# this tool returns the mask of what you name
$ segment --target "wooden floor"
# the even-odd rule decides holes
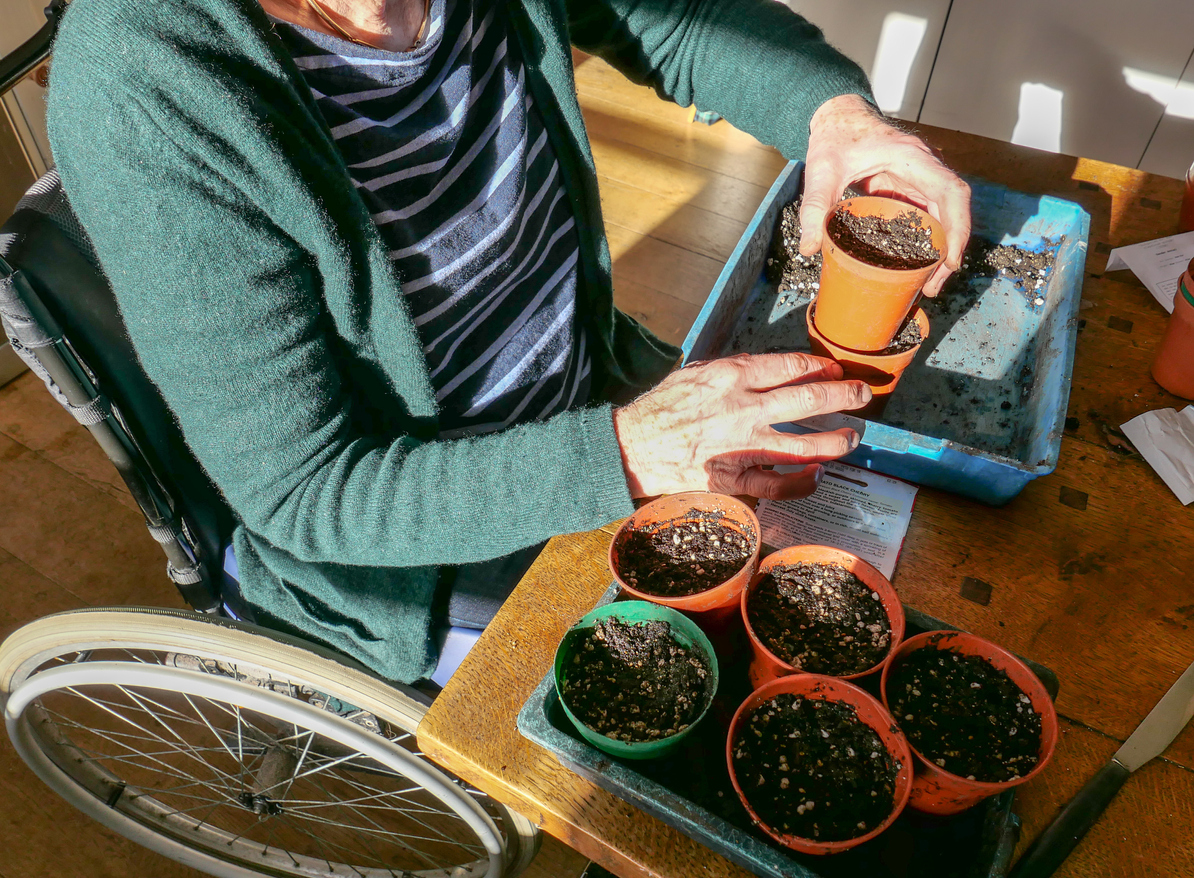
[[[670,342],[681,341],[752,214],[784,162],[780,156],[722,122],[712,127],[686,123],[686,111],[660,103],[658,113],[627,113],[618,94],[626,82],[598,61],[582,66],[580,87],[596,160],[615,271],[618,304]],[[54,403],[37,379],[28,372],[0,390],[0,635],[48,613],[89,606],[116,605],[183,606],[164,573],[164,560],[117,475],[88,434]],[[199,873],[163,859],[97,826],[48,793],[25,767],[4,738],[0,750],[0,878],[116,878],[122,876],[181,878]],[[565,878],[579,874],[585,859],[549,837],[529,876]],[[684,276],[689,293],[681,302],[658,292],[663,277]]]

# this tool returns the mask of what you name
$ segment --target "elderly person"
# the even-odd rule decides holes
[[[50,136],[61,177],[115,293],[143,367],[160,388],[191,448],[240,522],[233,537],[243,595],[261,621],[310,636],[354,656],[392,680],[425,678],[436,661],[435,629],[451,617],[452,582],[466,580],[506,594],[538,544],[553,535],[596,527],[630,513],[634,498],[684,490],[712,490],[780,499],[814,491],[822,461],[846,454],[859,440],[852,430],[800,436],[778,433],[770,424],[864,405],[871,392],[829,362],[797,354],[729,358],[669,373],[679,354],[613,307],[611,273],[592,160],[574,90],[569,42],[594,53],[681,105],[696,103],[807,163],[803,250],[816,252],[821,218],[846,185],[901,194],[941,216],[949,233],[948,268],[956,268],[968,230],[968,190],[920,141],[892,127],[873,110],[864,73],[826,44],[816,28],[769,0],[73,0],[57,39],[49,102]],[[794,474],[773,473],[771,464],[805,464]],[[934,294],[949,270],[929,282]]]

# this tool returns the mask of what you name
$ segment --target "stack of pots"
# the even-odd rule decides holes
[[[807,328],[813,353],[836,360],[843,368],[845,378],[863,380],[872,388],[872,401],[853,414],[871,419],[881,414],[903,373],[919,351],[919,345],[897,353],[885,353],[911,314],[920,328],[922,343],[930,328],[924,309],[913,310],[922,288],[945,259],[945,228],[926,211],[898,200],[870,195],[842,200],[827,214],[822,241],[823,263],[818,296],[806,311]],[[941,255],[935,263],[916,269],[883,268],[864,262],[845,250],[830,231],[832,218],[840,212],[890,219],[912,212],[929,231],[932,244]]]
[[[739,619],[750,643],[749,681],[752,694],[736,708],[726,740],[726,757],[730,779],[746,811],[760,830],[781,844],[802,853],[831,854],[850,849],[877,836],[893,823],[905,806],[933,814],[954,814],[1039,774],[1057,743],[1057,719],[1050,697],[1036,676],[1012,654],[982,639],[963,632],[930,632],[905,639],[905,617],[901,601],[888,579],[872,565],[848,552],[825,546],[794,546],[775,552],[759,561],[760,528],[752,509],[733,497],[694,493],[661,498],[641,508],[613,537],[609,557],[610,569],[628,596],[680,609],[710,634],[715,644],[724,640],[729,623],[737,632]],[[755,784],[741,783],[735,772],[736,736],[757,710],[783,695],[851,705],[859,721],[872,729],[897,767],[892,809],[887,818],[857,837],[841,840],[802,838],[768,825],[758,814],[748,794]],[[914,651],[932,648],[979,656],[1006,674],[1029,699],[1042,722],[1039,762],[1025,775],[1003,783],[985,783],[953,775],[925,757],[912,746],[891,714],[886,689],[890,669]],[[807,672],[781,659],[753,629],[749,609],[751,597],[772,570],[800,564],[840,567],[853,574],[876,598],[890,625],[890,641],[881,659],[871,668],[835,676]],[[716,587],[685,598],[664,598],[645,593],[625,583],[620,567],[627,533],[635,529],[653,529],[682,520],[694,510],[716,513],[720,522],[753,537],[754,552],[734,575]],[[860,682],[880,694],[882,701],[859,686]]]

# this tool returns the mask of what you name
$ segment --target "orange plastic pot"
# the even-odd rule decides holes
[[[853,350],[837,345],[819,330],[820,310],[816,303],[812,303],[806,311],[806,321],[812,352],[817,355],[831,358],[842,366],[845,379],[863,380],[872,388],[872,400],[862,407],[848,412],[854,416],[871,419],[879,417],[886,407],[904,372],[919,352],[921,345],[899,353],[889,354],[873,353]],[[929,333],[929,322],[924,308],[918,308],[914,317],[921,331],[922,345]]]
[[[741,593],[751,578],[758,563],[761,545],[760,526],[753,510],[745,503],[732,496],[705,492],[692,492],[663,496],[641,507],[620,527],[611,541],[608,558],[611,573],[624,592],[637,598],[679,610],[688,614],[706,629],[718,630],[734,617]],[[690,513],[692,509],[721,516],[720,522],[744,535],[752,547],[752,553],[735,574],[717,586],[695,594],[679,597],[668,597],[648,594],[626,583],[621,574],[621,554],[627,537],[632,530],[654,532],[692,519]]]
[[[881,693],[884,706],[890,711],[888,680],[893,668],[911,652],[924,648],[955,651],[961,654],[981,657],[995,667],[1006,672],[1011,680],[1031,700],[1032,706],[1041,718],[1042,729],[1038,761],[1033,770],[1018,779],[996,783],[973,781],[946,771],[928,759],[909,740],[909,745],[917,761],[917,771],[908,805],[923,812],[941,815],[956,814],[976,804],[983,799],[1029,781],[1043,770],[1055,750],[1059,732],[1054,704],[1043,684],[1024,663],[1003,648],[967,632],[939,631],[924,633],[910,638],[899,647],[883,672],[881,680]]]
[[[856,576],[869,588],[878,594],[891,628],[891,644],[884,658],[874,666],[856,674],[842,675],[833,679],[854,680],[884,669],[894,654],[905,633],[905,617],[902,605],[894,588],[883,574],[867,562],[848,552],[831,547],[815,545],[803,545],[785,548],[769,555],[760,563],[757,572],[741,596],[741,614],[752,651],[749,673],[752,688],[758,689],[777,679],[793,675],[808,675],[779,658],[760,639],[751,626],[748,609],[751,594],[768,571],[774,567],[801,563],[836,565],[845,568]]]
[[[738,796],[753,822],[764,832],[782,845],[802,853],[820,855],[837,853],[859,845],[879,835],[892,824],[906,806],[913,781],[913,760],[909,745],[885,708],[872,696],[857,686],[838,678],[806,674],[777,679],[752,693],[738,708],[731,722],[726,743],[726,757],[731,781]],[[864,835],[840,841],[822,841],[786,834],[767,825],[757,814],[745,793],[736,774],[733,755],[737,733],[753,711],[781,693],[789,693],[807,698],[850,704],[855,708],[858,718],[877,733],[888,751],[899,764],[892,811],[883,823]]]
[[[944,260],[945,248],[945,231],[941,224],[925,211],[904,202],[888,198],[868,196],[842,200],[827,214],[822,246],[823,262],[818,295],[818,324],[822,332],[840,346],[855,351],[881,351],[889,345],[913,306],[923,286]],[[846,252],[829,232],[830,220],[839,209],[859,216],[874,215],[888,220],[911,210],[918,215],[922,225],[930,230],[930,239],[942,256],[938,261],[924,268],[907,270],[882,268],[865,263]]]
[[[1194,259],[1180,279],[1173,310],[1166,331],[1151,367],[1151,374],[1157,383],[1174,395],[1187,399],[1194,399]]]

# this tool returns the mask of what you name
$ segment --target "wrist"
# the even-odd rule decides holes
[[[873,119],[883,119],[882,115],[871,102],[861,95],[856,93],[847,93],[829,99],[822,103],[813,114],[810,121],[810,133],[813,133],[843,117],[861,114]]]
[[[623,469],[631,498],[635,499],[646,496],[639,474],[641,470],[641,464],[634,451],[636,447],[641,447],[641,442],[634,403],[613,410],[613,422],[615,434],[621,455]]]

